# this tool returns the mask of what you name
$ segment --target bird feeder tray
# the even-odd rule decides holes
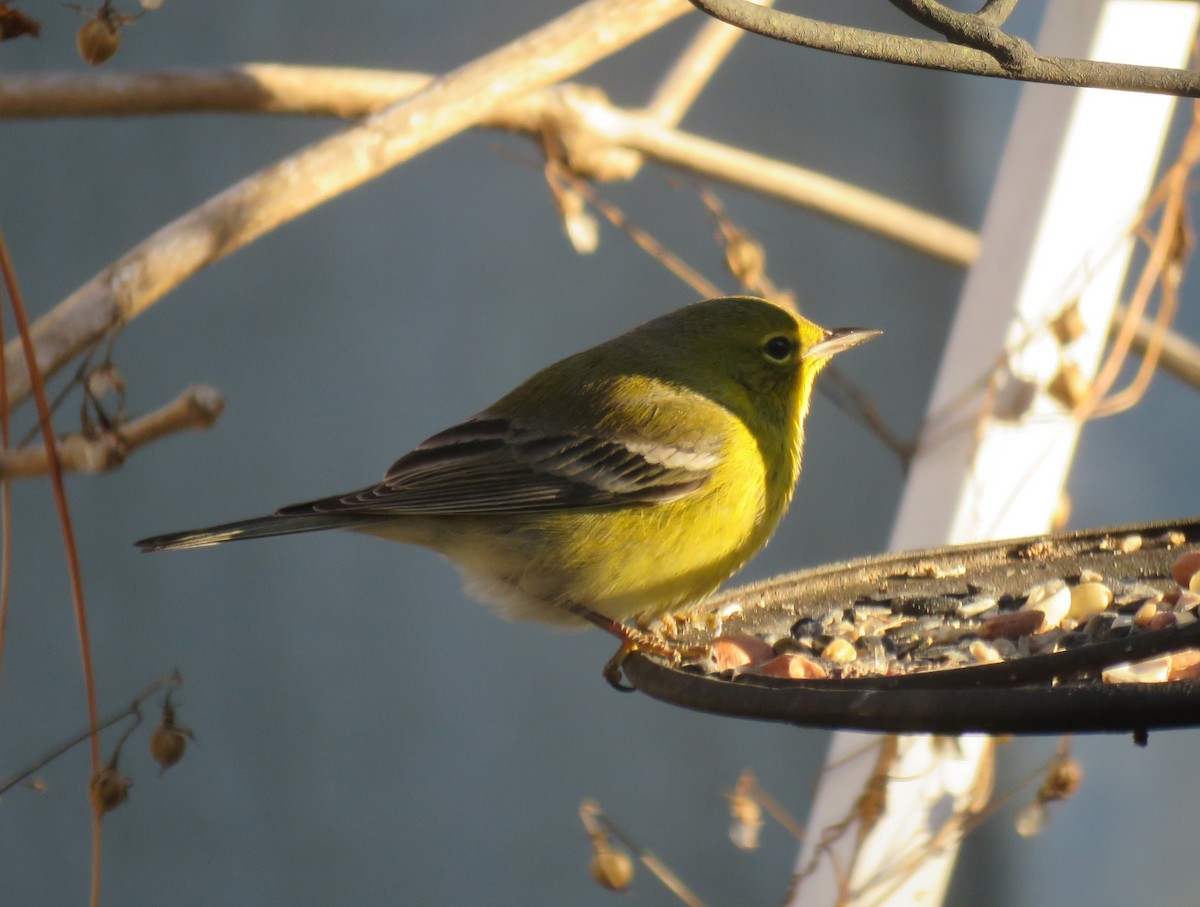
[[[1054,734],[1084,732],[1135,732],[1200,725],[1200,575],[1200,518],[1187,520],[1122,526],[870,557],[794,573],[726,592],[708,603],[703,614],[671,629],[683,649],[744,652],[745,664],[731,668],[712,655],[676,666],[659,657],[635,652],[623,665],[631,685],[654,698],[699,711],[815,727],[898,733]]]

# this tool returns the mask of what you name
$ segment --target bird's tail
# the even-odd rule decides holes
[[[292,514],[280,513],[268,516],[147,538],[134,543],[145,552],[205,547],[229,541],[276,536],[322,530],[347,526],[346,518],[330,514],[308,513]]]

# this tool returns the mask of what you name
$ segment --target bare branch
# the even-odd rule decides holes
[[[441,78],[411,98],[375,114],[248,177],[163,228],[85,284],[35,325],[33,339],[40,369],[49,377],[92,339],[133,318],[200,269],[233,252],[272,229],[411,158],[439,142],[479,123],[495,110],[529,92],[561,80],[616,51],[689,10],[685,0],[591,0],[550,23]],[[7,362],[10,400],[15,404],[30,392],[28,369],[19,348],[13,346]]]
[[[1194,342],[1174,332],[1165,332],[1160,339],[1159,362],[1163,369],[1185,383],[1200,389],[1200,347]],[[1154,323],[1147,319],[1139,319],[1136,323],[1131,340],[1131,347],[1140,353],[1144,353],[1153,341],[1156,330]],[[1114,313],[1114,326],[1122,324],[1129,317],[1129,310],[1123,306],[1118,306]]]
[[[0,781],[0,795],[5,793],[55,759],[85,740],[132,715],[136,715],[141,704],[161,690],[174,690],[182,685],[183,679],[178,669],[153,683],[135,697],[129,706],[108,716],[94,725],[78,733],[43,755],[29,765]]]
[[[154,233],[44,315],[33,327],[39,365],[50,374],[113,328],[134,318],[197,270],[359,180],[384,172],[380,161],[368,162],[359,137],[372,120],[286,159],[233,186]],[[596,93],[566,86],[560,92],[537,91],[503,108],[472,113],[472,119],[507,128],[539,132],[549,126],[567,132],[591,131],[617,150],[621,145],[675,165],[842,217],[847,209],[851,221],[871,228],[957,263],[968,261],[976,248],[971,234],[961,228],[828,177],[661,127],[640,116],[624,113],[596,99]],[[136,84],[83,76],[77,81],[91,97],[88,108],[98,112],[107,100],[132,113],[131,98],[139,95]],[[316,78],[300,79],[300,70],[291,70],[273,84],[273,104],[295,110],[308,105],[309,89],[285,90]],[[10,401],[15,406],[28,395],[29,386],[21,349],[9,345],[7,369]],[[261,96],[226,95],[227,103],[260,103]],[[200,84],[218,84],[223,79],[204,73],[194,77]],[[71,95],[67,80],[55,76],[61,98]],[[148,104],[159,104],[154,88],[140,95]],[[469,126],[465,113],[452,129]],[[182,86],[187,77],[176,73],[171,81]],[[410,83],[418,77],[408,73],[399,80]],[[412,129],[423,135],[429,123]],[[6,85],[0,96],[15,95]],[[417,105],[426,93],[409,102]]]
[[[819,211],[883,235],[962,267],[970,263],[978,249],[974,234],[947,221],[807,169],[665,127],[651,117],[611,106],[596,89],[566,85],[536,92],[488,115],[480,125],[540,134],[547,126],[562,132],[586,133],[611,145],[613,150],[637,151],[660,162]],[[432,81],[426,74],[253,64],[230,71],[202,71],[109,76],[101,75],[0,76],[0,118],[25,116],[126,115],[196,110],[194,99],[204,97],[206,111],[323,114],[334,108],[351,117],[369,113]],[[260,91],[227,90],[253,76]],[[163,85],[169,85],[184,99],[176,106],[170,106]]]
[[[249,112],[315,115],[348,118],[374,113],[428,86],[434,80],[428,74],[333,67],[319,68],[258,63],[225,70],[134,73],[107,71],[92,74],[64,73],[0,76],[0,119],[139,115],[190,112]]]
[[[677,125],[722,62],[745,31],[710,18],[701,28],[691,43],[666,74],[645,109],[647,116],[665,126]],[[763,0],[762,5],[771,7],[775,0]]]
[[[900,242],[919,251],[964,267],[977,255],[978,239],[971,231],[943,219],[840,180],[819,173],[676,130],[667,129],[643,117],[591,106],[588,101],[574,102],[574,106],[594,132],[600,132],[622,147],[640,152],[656,160],[817,211]]]
[[[218,392],[207,386],[194,386],[186,390],[170,403],[117,429],[90,436],[73,434],[57,439],[56,448],[63,470],[90,473],[105,472],[120,466],[136,449],[181,431],[207,429],[217,420],[224,408],[224,401]],[[0,455],[0,479],[27,478],[49,473],[49,456],[45,446],[28,448],[16,448]]]
[[[1020,72],[1037,55],[1026,40],[1006,34],[999,26],[980,15],[973,15],[952,10],[935,0],[890,0],[892,4],[916,21],[937,32],[953,43],[985,51],[1007,70]]]
[[[1011,9],[997,3],[990,18],[978,17],[979,29],[967,29],[981,44],[992,47],[992,52],[965,45],[902,36],[825,22],[793,14],[766,9],[747,0],[690,0],[694,5],[718,19],[767,37],[803,46],[873,60],[967,74],[1078,87],[1093,87],[1200,98],[1200,72],[1031,54],[1026,58],[1007,35],[1008,45],[991,28],[990,20]],[[963,23],[948,11],[935,17],[944,28]],[[901,4],[910,9],[919,7],[934,18],[933,3],[923,2]],[[1006,45],[1008,57],[1002,64],[994,53],[1004,58]]]
[[[1002,25],[1008,18],[1017,6],[1018,0],[987,0],[978,13],[979,18],[994,25]]]
[[[613,107],[594,89],[565,85],[536,91],[488,114],[480,125],[542,135],[545,129],[591,136],[615,151],[634,152],[659,162],[810,209],[876,233],[957,266],[967,268],[978,254],[978,236],[968,229],[829,176],[661,125],[645,115]],[[187,111],[266,112],[323,115],[335,110],[350,118],[373,112],[433,81],[428,74],[252,64],[229,71],[205,71],[128,75],[98,75],[0,76],[0,118],[21,116],[128,115]],[[105,288],[87,284],[35,325],[34,336],[60,350],[82,349],[108,331],[113,300]],[[1200,354],[1188,340],[1169,334],[1161,354],[1164,369],[1200,388]],[[134,249],[166,265],[171,259],[152,248],[163,230]],[[150,305],[130,300],[128,310],[136,314]],[[253,92],[241,88],[249,78],[259,86]],[[39,352],[39,359],[48,363],[50,355]],[[89,305],[72,301],[89,298]]]

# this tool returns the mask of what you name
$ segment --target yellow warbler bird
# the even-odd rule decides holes
[[[547,367],[475,417],[433,436],[396,462],[381,482],[360,490],[284,508],[268,516],[138,541],[144,551],[199,547],[230,541],[328,529],[346,529],[430,548],[448,557],[466,575],[468,590],[515,618],[560,622],[590,621],[619,636],[625,649],[662,647],[624,621],[667,613],[701,599],[747,562],[769,539],[790,502],[800,467],[804,422],[815,377],[834,354],[879,335],[876,330],[846,329],[827,331],[763,299],[725,296],[687,306]]]

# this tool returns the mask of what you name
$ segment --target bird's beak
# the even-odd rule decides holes
[[[860,328],[840,328],[827,331],[824,338],[805,352],[803,359],[828,359],[836,354],[866,342],[884,333],[879,330]]]

